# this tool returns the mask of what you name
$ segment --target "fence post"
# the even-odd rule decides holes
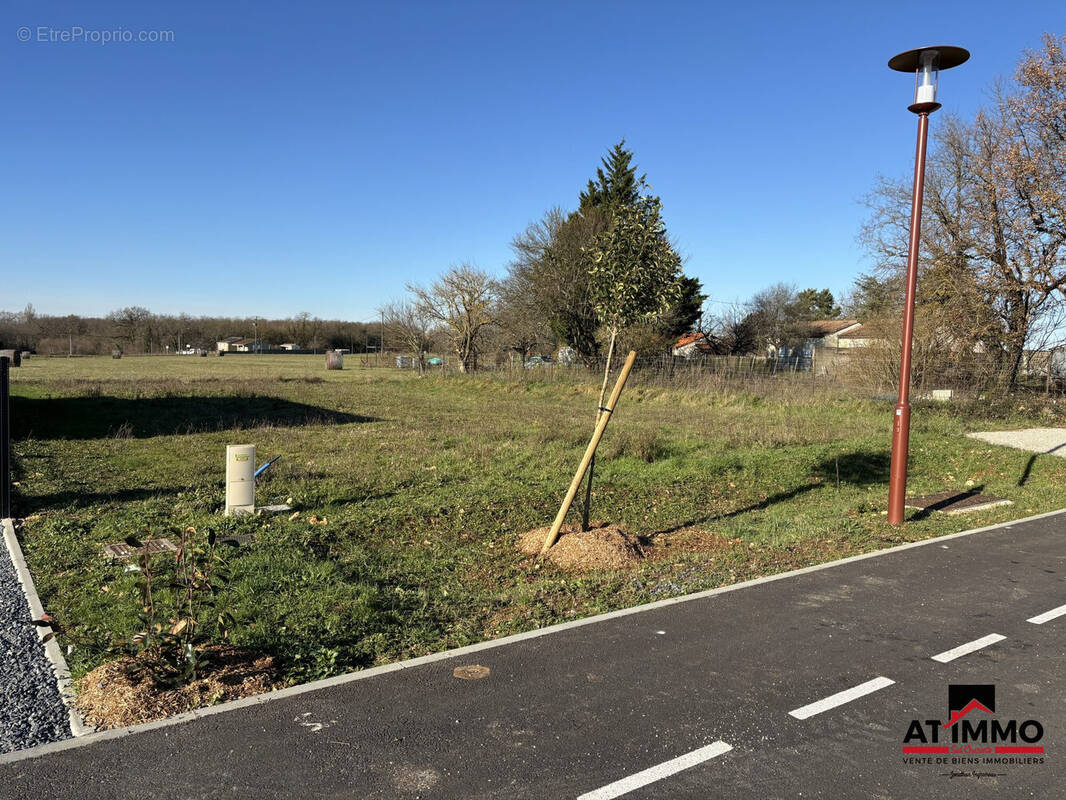
[[[6,357],[0,357],[0,518],[8,518],[12,517],[11,504],[10,423],[10,405],[9,401],[10,379],[10,360]]]

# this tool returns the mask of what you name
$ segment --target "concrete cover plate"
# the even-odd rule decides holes
[[[1002,505],[1009,505],[1012,501],[999,497],[995,497],[967,492],[947,491],[928,495],[906,498],[906,507],[929,511],[938,511],[948,514],[955,514],[972,512]]]

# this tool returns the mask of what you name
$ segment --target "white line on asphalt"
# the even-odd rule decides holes
[[[541,637],[685,603],[696,601],[863,561],[898,554],[913,549],[1033,522],[1066,514],[1066,508],[1015,520],[914,542],[750,580],[726,586],[570,621],[462,647],[383,665],[197,709],[153,722],[141,723],[132,727],[110,729],[75,738],[0,755],[0,765],[39,757],[49,754],[183,724],[206,717],[282,700],[299,695],[370,679],[393,672],[500,648]]]
[[[611,800],[692,767],[730,751],[732,746],[722,741],[717,741],[709,745],[647,769],[580,796],[577,800]]]
[[[788,712],[790,715],[798,719],[803,720],[894,684],[894,680],[881,676],[846,690],[837,693],[823,699]]]
[[[1034,624],[1042,624],[1058,617],[1066,615],[1066,605],[1063,605],[1028,619],[1027,621]]]
[[[1002,635],[993,633],[943,652],[932,656],[932,659],[941,663],[947,663],[955,659],[996,643],[1005,639],[1006,637]]]

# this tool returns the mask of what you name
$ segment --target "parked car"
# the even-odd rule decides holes
[[[536,355],[531,357],[525,362],[524,367],[527,369],[531,369],[552,364],[552,358],[545,356]]]

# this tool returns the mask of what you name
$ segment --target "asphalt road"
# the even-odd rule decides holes
[[[930,543],[631,613],[378,674],[139,732],[0,758],[0,798],[191,798],[195,797],[452,798],[789,798],[1066,797],[1066,513]],[[981,752],[988,743],[954,744],[948,738],[963,722],[947,728],[949,684],[995,685],[994,715],[978,709],[965,719],[1035,733],[1038,722],[1042,737],[997,742],[995,746],[1031,748],[1029,753]],[[912,719],[927,732],[939,727],[944,753],[903,753]],[[478,681],[455,678],[454,668],[477,664],[492,670]]]

